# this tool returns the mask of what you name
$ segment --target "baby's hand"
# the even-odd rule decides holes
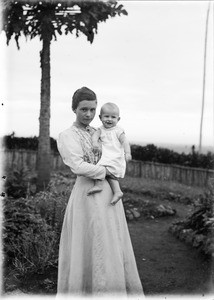
[[[100,143],[93,143],[93,151],[96,155],[96,153],[100,153],[101,152],[101,148],[99,144]]]
[[[128,163],[130,160],[132,160],[132,157],[130,153],[125,153],[125,158]]]

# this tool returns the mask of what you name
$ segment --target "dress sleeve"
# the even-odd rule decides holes
[[[83,158],[83,152],[79,138],[77,137],[75,133],[71,132],[61,132],[57,140],[57,145],[58,149],[63,161],[66,165],[70,167],[71,170],[74,174],[83,176],[88,177],[94,179],[104,179],[106,175],[106,171],[105,167],[92,164],[84,161]]]
[[[120,139],[120,136],[123,134],[125,134],[124,129],[120,127],[117,126],[116,131],[117,138]]]

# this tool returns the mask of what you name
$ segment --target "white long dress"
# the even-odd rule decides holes
[[[124,295],[131,294],[144,296],[138,272],[129,233],[124,212],[122,201],[119,201],[115,206],[111,206],[112,192],[108,183],[105,179],[102,192],[87,196],[87,192],[94,184],[94,179],[104,179],[106,174],[105,167],[92,164],[96,160],[91,149],[91,135],[94,130],[90,127],[89,131],[81,129],[73,125],[73,126],[61,133],[57,142],[59,151],[65,164],[68,165],[77,176],[76,182],[73,188],[66,210],[61,235],[59,253],[58,276],[58,287],[57,296],[70,294],[83,296],[92,294],[95,295],[102,295],[117,294]]]

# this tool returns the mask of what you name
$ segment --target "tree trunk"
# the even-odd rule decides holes
[[[43,44],[42,49],[40,53],[41,65],[41,101],[40,106],[39,129],[39,140],[37,162],[37,190],[41,190],[45,188],[48,184],[50,179],[50,153],[51,155],[50,146],[50,47],[51,41],[47,36],[42,39]]]

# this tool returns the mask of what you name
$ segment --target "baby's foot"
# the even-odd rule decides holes
[[[111,205],[115,205],[123,196],[123,193],[121,192],[116,192],[113,196],[113,198],[111,202]]]
[[[92,187],[88,192],[87,195],[91,195],[102,191],[102,188],[98,186],[96,186]]]

